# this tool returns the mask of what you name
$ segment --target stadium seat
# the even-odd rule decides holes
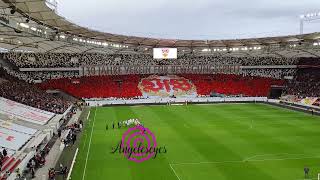
[[[126,76],[98,76],[84,77],[77,79],[81,83],[73,83],[75,79],[64,78],[60,79],[50,80],[39,85],[43,90],[54,89],[59,89],[79,98],[107,98],[111,97],[122,98],[130,98],[140,96],[142,95],[138,87],[139,82],[142,78],[138,75],[128,75]],[[284,80],[277,80],[270,78],[256,77],[224,74],[210,75],[197,75],[187,74],[181,76],[185,77],[195,84],[198,95],[209,95],[213,92],[228,95],[258,96],[267,96],[269,92],[271,85],[284,85]]]

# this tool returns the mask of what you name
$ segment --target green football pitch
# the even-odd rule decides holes
[[[90,114],[88,123],[82,136],[76,161],[71,177],[75,180],[238,180],[297,180],[304,179],[304,166],[310,167],[309,179],[316,179],[320,170],[320,118],[304,113],[263,104],[212,104],[214,105],[150,106],[130,106],[114,107],[92,108]],[[123,154],[111,154],[112,148],[120,142],[123,133],[128,129],[110,129],[111,123],[121,121],[136,117],[149,129],[155,134],[158,145],[166,147],[167,152],[160,154],[155,158],[139,163],[127,160]],[[110,125],[106,131],[106,124]]]

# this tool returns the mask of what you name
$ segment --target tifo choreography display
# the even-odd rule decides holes
[[[158,76],[154,75],[140,80],[138,87],[141,92],[143,97],[146,98],[152,98],[171,97],[196,97],[197,93],[195,85],[187,79],[177,76],[173,75],[169,76]]]

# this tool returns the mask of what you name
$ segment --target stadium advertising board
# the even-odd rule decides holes
[[[164,66],[97,66],[83,67],[81,68],[82,74],[85,76],[104,75],[115,75],[138,74],[182,74],[186,73],[193,74],[214,74],[218,73],[231,74],[238,74],[240,71],[240,66],[234,65],[182,65],[168,65]]]
[[[153,48],[153,58],[156,59],[177,59],[177,48]]]

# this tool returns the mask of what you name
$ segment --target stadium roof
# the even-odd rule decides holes
[[[187,53],[191,52],[210,53],[227,53],[237,55],[246,55],[271,54],[279,56],[320,56],[319,47],[320,33],[287,36],[244,39],[224,40],[192,40],[164,39],[148,38],[113,34],[92,30],[88,28],[79,26],[58,15],[52,7],[54,5],[45,0],[0,0],[0,6],[2,9],[0,20],[1,25],[0,42],[0,47],[10,50],[19,50],[41,52],[66,52],[83,53],[90,52],[113,53],[127,52],[146,53],[151,52],[151,48],[158,47],[177,47],[179,51]]]

